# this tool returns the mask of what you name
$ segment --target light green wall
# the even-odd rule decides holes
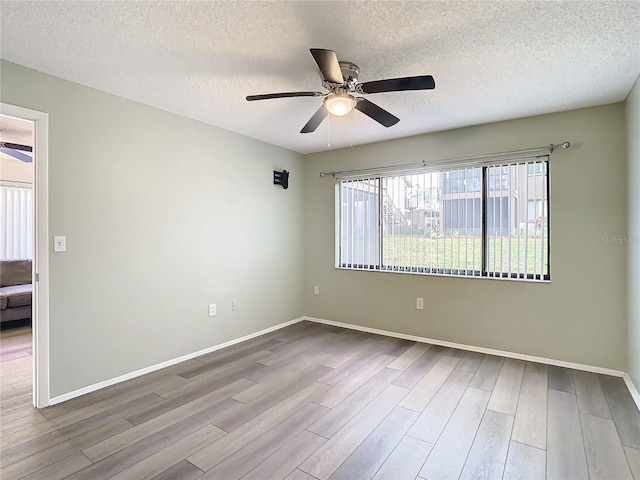
[[[303,156],[255,140],[11,64],[2,61],[0,101],[49,113],[50,235],[68,235],[68,252],[50,254],[51,396],[56,396],[306,315],[455,342],[629,371],[638,386],[640,382],[640,307],[636,292],[640,290],[640,255],[637,247],[603,242],[604,238],[640,237],[640,201],[634,185],[640,180],[638,84],[625,105],[619,104],[425,135],[353,148]],[[318,172],[441,159],[549,144],[567,140],[573,143],[572,149],[553,154],[551,170],[552,283],[546,284],[335,270],[334,265],[334,182]],[[286,191],[272,185],[272,170],[283,168],[291,172],[291,187]],[[629,351],[627,356],[627,250],[629,255]],[[207,303],[218,304],[217,317],[207,317]],[[425,298],[425,311],[415,311],[415,297]],[[241,309],[231,313],[230,302],[237,298]],[[313,296],[313,285],[319,285],[321,296]]]
[[[1,62],[2,102],[49,113],[49,234],[67,236],[67,253],[50,253],[50,311],[51,393],[53,397],[214,345],[302,316],[303,174],[301,155],[252,139],[11,64]],[[272,185],[272,170],[285,168],[291,172],[289,190]],[[218,316],[207,317],[207,304],[217,302]],[[231,299],[239,300],[239,311],[231,312]]]
[[[548,115],[431,134],[310,155],[305,158],[305,265],[304,310],[306,315],[364,326],[466,344],[621,370],[627,366],[626,245],[605,243],[604,238],[620,238],[626,235],[627,188],[624,104],[606,106]],[[572,148],[552,155],[550,171],[551,284],[340,270],[334,268],[334,180],[320,177],[320,171],[337,171],[442,159],[538,146],[570,140]],[[424,297],[425,307],[422,312],[415,309],[415,297]],[[320,286],[320,296],[313,295],[313,285]]]
[[[629,258],[628,265],[628,308],[629,312],[628,328],[629,374],[633,381],[636,388],[640,388],[640,78],[632,90],[626,101],[628,158],[628,237],[629,241],[627,245]]]

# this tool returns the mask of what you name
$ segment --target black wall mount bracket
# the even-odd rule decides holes
[[[274,171],[273,182],[274,185],[281,185],[283,189],[287,189],[288,187],[289,176],[289,172],[285,170],[281,171]]]

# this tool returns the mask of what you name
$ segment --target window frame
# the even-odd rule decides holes
[[[384,265],[385,234],[383,224],[384,219],[383,194],[378,195],[379,204],[377,222],[379,250],[377,263],[342,263],[342,224],[343,186],[345,182],[357,180],[358,177],[336,178],[335,243],[335,268],[347,270],[372,271],[470,278],[483,278],[522,281],[530,281],[538,283],[551,282],[551,226],[550,155],[510,161],[469,166],[449,165],[441,165],[430,171],[419,169],[412,171],[387,172],[369,175],[359,179],[370,181],[375,179],[378,191],[383,192],[383,179],[426,173],[444,174],[449,171],[461,168],[481,168],[480,193],[481,227],[481,269],[444,268],[429,266],[416,266]],[[488,211],[487,213],[489,195],[496,190],[490,188],[489,168],[499,166],[503,168],[512,166],[525,164],[526,171],[524,181],[533,175],[528,174],[529,166],[542,163],[541,172],[537,172],[538,168],[536,165],[536,176],[545,175],[544,193],[546,191],[546,198],[541,199],[546,225],[546,236],[543,235],[543,253],[546,257],[546,272],[532,273],[493,270],[489,268],[489,256],[487,251],[489,244]],[[440,187],[443,194],[446,190],[444,176]],[[528,206],[525,206],[525,221],[528,225]],[[500,174],[492,177],[501,179],[505,175],[501,168]],[[470,192],[477,192],[474,187]],[[456,176],[454,181],[460,181]],[[507,177],[507,183],[512,180]],[[448,181],[454,177],[447,177]],[[518,197],[518,201],[524,200]]]

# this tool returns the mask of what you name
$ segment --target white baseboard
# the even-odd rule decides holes
[[[152,372],[213,352],[280,329],[304,320],[304,316],[262,330],[254,333],[250,334],[198,351],[188,354],[116,377],[64,394],[54,397],[49,400],[49,406],[57,404],[95,391]]]
[[[639,411],[640,409],[640,394],[630,377],[625,373],[623,376],[623,378],[635,403],[638,408]]]
[[[49,399],[49,407],[60,403],[130,379],[149,373],[216,351],[286,327],[304,320],[370,333],[430,344],[523,360],[619,377],[623,378],[636,405],[640,411],[640,394],[629,376],[622,371],[529,355],[445,341],[362,326],[312,317],[304,316],[223,343],[132,372],[61,395]]]
[[[487,348],[445,341],[401,333],[383,330],[345,323],[305,316],[304,320],[355,330],[413,341],[470,351],[534,362],[563,367],[619,377],[625,377],[625,373],[621,371],[559,360]]]
[[[529,355],[451,342],[395,332],[317,318],[304,316],[303,319],[308,321],[376,334],[447,347],[517,359],[550,365],[557,366],[623,378],[628,389],[639,411],[640,409],[640,393],[627,373],[621,371],[600,367]]]

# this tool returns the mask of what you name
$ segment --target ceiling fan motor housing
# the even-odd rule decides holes
[[[327,80],[323,80],[323,86],[333,93],[358,92],[358,78],[360,70],[358,66],[350,62],[339,61],[340,70],[343,78],[343,83],[339,84],[333,83]]]
[[[340,61],[339,63],[342,74],[346,82],[348,82],[351,80],[357,81],[360,71],[358,66],[350,62]]]

